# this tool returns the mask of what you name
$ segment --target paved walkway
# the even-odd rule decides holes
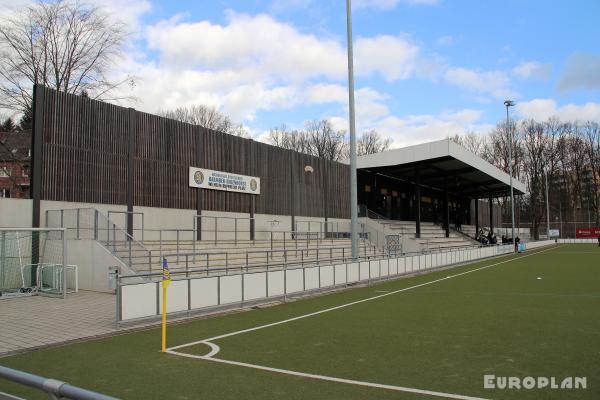
[[[79,291],[78,293],[69,295],[67,299],[36,296],[0,300],[0,357],[12,352],[66,342],[73,340],[108,334],[117,331],[115,324],[115,295],[88,291]]]

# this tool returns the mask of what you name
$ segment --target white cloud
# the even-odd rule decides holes
[[[305,98],[309,104],[318,104],[335,102],[336,103],[344,103],[348,101],[348,92],[347,87],[336,84],[320,83],[318,84],[310,85],[305,90]]]
[[[415,68],[419,52],[419,48],[415,45],[400,37],[386,35],[383,35],[371,38],[359,38],[356,42],[355,46],[356,60],[356,66],[358,74],[368,74],[379,72],[383,77],[389,81],[401,79],[405,79],[412,75]]]
[[[411,115],[403,117],[387,114],[365,126],[357,117],[357,132],[362,132],[367,130],[374,129],[384,137],[392,139],[392,148],[397,148],[446,138],[450,136],[472,132],[480,134],[486,133],[491,130],[494,126],[482,122],[482,111],[473,109],[465,109],[457,111],[445,111],[438,114]],[[335,128],[348,130],[348,120],[344,117],[337,116],[329,118]]]
[[[517,103],[516,110],[521,118],[530,118],[542,121],[552,117],[557,117],[565,121],[585,121],[589,120],[596,121],[600,121],[600,103],[589,102],[584,104],[567,104],[563,106],[558,106],[556,101],[552,99],[535,99],[527,102]]]
[[[514,75],[521,78],[536,78],[546,80],[550,78],[552,70],[551,64],[542,64],[538,62],[532,61],[527,62],[523,62],[511,70]]]
[[[131,56],[121,69],[121,73],[130,72],[141,78],[132,93],[144,102],[137,107],[148,111],[198,103],[209,104],[221,109],[237,121],[251,121],[258,110],[272,110],[306,104],[347,103],[347,89],[345,85],[347,77],[347,59],[345,46],[341,38],[321,37],[300,31],[293,26],[263,14],[253,16],[228,12],[226,24],[216,24],[209,21],[183,21],[180,15],[145,28],[148,47],[157,53],[157,61],[147,61],[142,54]],[[419,62],[419,48],[402,36],[383,35],[370,38],[357,38],[355,46],[356,75],[381,75],[387,80],[405,79],[415,74],[415,67]],[[362,104],[361,115],[366,119],[388,113],[383,96],[364,89],[356,91],[357,101]]]
[[[410,5],[434,5],[438,4],[441,0],[356,0],[353,4],[353,9],[371,8],[383,10],[387,10],[395,8],[399,3],[402,3]]]
[[[490,130],[492,126],[480,122],[481,116],[481,111],[469,109],[464,110],[452,112],[445,112],[435,115],[413,115],[402,118],[391,116],[382,120],[378,125],[377,130],[386,137],[390,137],[393,141],[393,147],[401,147],[441,139],[458,134],[464,134],[468,132],[484,133]]]
[[[95,0],[91,2],[103,8],[110,15],[127,24],[129,28],[136,32],[141,29],[141,16],[146,13],[152,11],[152,3],[148,0],[130,0],[126,1],[118,0]]]
[[[569,59],[563,75],[558,84],[558,89],[564,91],[578,89],[596,90],[600,89],[600,55],[586,54],[574,54]]]
[[[267,15],[251,16],[229,12],[227,25],[213,24],[209,21],[191,22],[182,22],[177,19],[162,21],[148,28],[147,33],[149,47],[160,52],[162,63],[172,68],[227,68],[251,70],[258,69],[274,78],[282,78],[300,80],[321,76],[333,79],[342,79],[345,75],[345,52],[338,40],[318,38],[311,34],[303,34],[292,26],[278,21]]]
[[[516,95],[510,88],[510,80],[508,74],[503,71],[482,71],[464,68],[449,68],[445,74],[445,80],[451,84],[473,92],[490,95],[496,98],[504,98]]]

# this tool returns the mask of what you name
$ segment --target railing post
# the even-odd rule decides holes
[[[234,220],[234,242],[237,246],[237,223],[238,219],[237,216]]]
[[[214,236],[215,246],[217,243],[218,233],[218,219],[215,215],[214,219],[215,223],[214,224]]]
[[[129,236],[127,241],[128,243],[128,247],[129,265],[131,269],[132,267],[132,261],[131,259],[132,255],[132,251],[131,247],[132,243],[131,239],[130,240]]]
[[[66,231],[65,229],[62,233],[62,270],[63,274],[62,278],[63,290],[63,299],[66,299],[67,295],[67,286],[66,271],[67,259],[66,261],[67,254],[66,235]]]
[[[78,207],[76,214],[76,237],[78,241],[80,238],[80,210]]]
[[[270,231],[270,247],[272,251],[273,248],[273,231]]]
[[[63,209],[59,210],[61,211],[61,223],[60,227],[63,228],[64,226],[64,211]]]
[[[159,249],[160,259],[162,260],[162,229],[160,229],[159,232]]]
[[[153,272],[152,271],[152,252],[150,249],[148,252],[148,263],[149,273]]]
[[[94,212],[94,240],[98,240],[98,210],[95,209]]]
[[[112,228],[113,234],[113,251],[116,252],[116,232],[115,230],[116,228],[114,223]]]
[[[179,256],[180,252],[179,245],[179,231],[177,228],[176,233],[176,243],[177,255],[176,262],[179,263]]]

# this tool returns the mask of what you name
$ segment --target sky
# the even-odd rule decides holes
[[[485,134],[505,117],[504,99],[512,99],[518,104],[511,111],[516,118],[545,119],[553,115],[565,120],[600,120],[600,26],[596,21],[600,11],[600,2],[595,0],[546,1],[524,0],[353,0],[353,17],[357,131],[375,130],[393,141],[394,148],[471,132]],[[129,24],[132,34],[123,59],[114,64],[113,77],[136,76],[135,87],[122,87],[123,94],[136,97],[136,102],[121,104],[152,113],[164,109],[200,104],[215,106],[237,122],[245,125],[253,138],[263,141],[270,128],[284,124],[291,129],[301,128],[307,120],[327,118],[339,129],[348,130],[348,110],[345,0],[219,0],[215,1],[117,0],[92,0],[117,18]],[[5,9],[22,7],[28,0],[0,0]]]

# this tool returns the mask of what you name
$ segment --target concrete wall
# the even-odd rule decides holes
[[[0,227],[4,228],[17,227],[31,227],[32,221],[32,200],[28,199],[22,199],[0,198]]]
[[[73,264],[78,266],[79,280],[79,288],[83,290],[90,290],[102,292],[114,292],[114,290],[110,290],[108,286],[108,277],[109,267],[113,266],[117,266],[121,272],[127,268],[103,246],[97,242],[92,240],[68,240],[67,247],[67,264]]]

